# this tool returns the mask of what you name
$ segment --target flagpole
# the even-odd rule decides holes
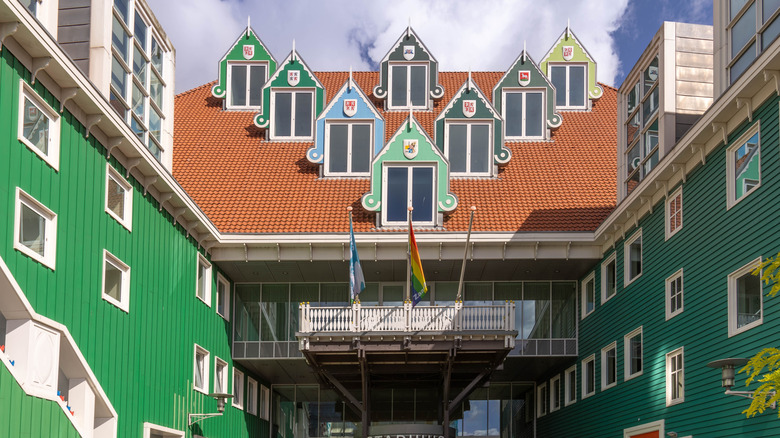
[[[410,238],[412,230],[412,215],[413,207],[409,205],[408,210],[408,217],[409,235],[407,249],[407,265],[406,288],[406,299],[407,301],[411,300],[411,296],[410,292],[411,286],[411,240]]]
[[[474,215],[476,210],[476,206],[472,206],[470,210],[471,210],[468,230],[466,244],[465,246],[458,288],[456,299],[456,301],[460,301],[462,296],[462,292],[464,280],[466,263],[468,250],[472,228]]]

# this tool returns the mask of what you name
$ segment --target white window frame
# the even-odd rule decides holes
[[[258,411],[258,405],[257,407],[258,397],[258,382],[254,379],[248,376],[247,381],[246,412],[250,414],[257,415]]]
[[[143,426],[143,438],[151,438],[151,433],[153,432],[157,435],[161,435],[166,438],[185,438],[185,432],[183,431],[161,426],[147,422],[145,422]]]
[[[562,387],[561,389],[560,375],[557,375],[551,378],[549,386],[549,404],[550,402],[549,410],[550,414],[552,412],[558,411],[562,406],[560,394]],[[557,382],[558,389],[559,390],[555,391],[555,385]],[[555,405],[557,401],[557,406]]]
[[[581,283],[581,320],[583,319],[595,311],[596,301],[595,271],[590,273]],[[593,308],[591,311],[587,312],[587,284],[593,281]]]
[[[228,374],[229,368],[228,363],[215,355],[215,364],[214,368],[215,372],[214,377],[214,384],[213,391],[216,393],[230,393],[228,385]],[[223,370],[222,382],[219,382],[219,376],[218,371],[221,366]],[[217,384],[222,383],[222,391],[218,391]]]
[[[212,264],[202,255],[198,251],[196,261],[196,270],[195,274],[196,290],[196,297],[210,307],[211,307],[211,294],[212,272]],[[202,264],[205,268],[203,282],[203,289],[204,297],[201,297],[198,292],[200,286],[198,276]]]
[[[230,309],[230,301],[231,291],[230,284],[226,278],[220,273],[217,273],[217,286],[215,292],[217,298],[214,306],[216,311],[220,316],[227,321],[229,321]],[[220,285],[224,285],[225,289],[225,294],[224,298],[225,304],[224,314],[219,313],[219,300],[220,294],[219,289]]]
[[[265,66],[265,76],[263,82],[264,85],[267,83],[269,75],[269,66],[267,61],[240,61],[227,61],[226,82],[230,88],[232,85],[232,67],[238,65],[243,65],[247,66],[247,79],[244,94],[246,98],[246,105],[235,105],[232,101],[232,90],[228,90],[225,97],[225,103],[226,109],[233,110],[260,110],[262,106],[263,90],[264,86],[261,87],[259,91],[261,96],[261,105],[250,105],[251,77],[251,66]]]
[[[601,351],[601,385],[602,391],[616,386],[618,380],[617,371],[618,370],[617,363],[617,352],[616,341],[613,341],[612,343],[605,347]],[[614,382],[610,383],[607,382],[607,368],[609,365],[607,360],[607,353],[611,350],[615,350],[615,368],[614,373],[615,377]]]
[[[401,110],[416,109],[425,110],[429,108],[430,102],[429,92],[430,88],[430,74],[428,62],[409,62],[401,61],[399,62],[388,62],[387,75],[388,73],[388,83],[387,106],[388,110]],[[411,106],[411,70],[410,66],[421,66],[425,67],[425,88],[424,86],[426,101],[425,105],[419,106]],[[407,81],[406,98],[406,104],[401,106],[392,106],[393,66],[405,66],[406,68]]]
[[[576,402],[577,398],[577,365],[576,363],[564,371],[564,406],[568,406]],[[572,388],[574,391],[574,397],[570,399],[570,395]],[[573,380],[570,381],[569,376],[573,376]]]
[[[665,204],[665,240],[668,240],[682,229],[684,224],[683,209],[683,197],[682,186],[680,186],[667,197]],[[673,230],[671,229],[673,217],[679,214],[680,220],[680,226]],[[672,211],[672,204],[679,196],[679,211]]]
[[[601,265],[601,303],[602,305],[612,298],[617,295],[617,271],[616,256],[616,252],[613,252]],[[615,280],[615,290],[612,295],[608,295],[608,285],[606,280],[609,267],[609,264],[615,262],[614,272]]]
[[[130,267],[108,251],[103,249],[102,280],[101,294],[103,299],[119,308],[129,314],[130,286]],[[106,293],[106,265],[107,263],[122,272],[121,287],[120,295],[121,299],[117,300]]]
[[[316,121],[315,107],[316,105],[316,90],[310,87],[302,88],[275,87],[271,89],[271,106],[270,139],[273,141],[313,141]],[[308,93],[312,95],[311,114],[311,122],[310,131],[311,135],[307,136],[295,136],[295,122],[296,102],[295,95],[299,93]],[[276,99],[277,93],[292,93],[290,121],[291,127],[290,136],[281,136],[276,134],[276,122],[274,119]]]
[[[536,393],[537,397],[536,403],[537,411],[537,418],[540,418],[544,416],[548,413],[549,403],[549,393],[547,390],[547,382],[538,385]]]
[[[232,399],[232,406],[238,409],[243,410],[244,406],[244,400],[243,400],[245,388],[244,387],[244,373],[240,371],[234,366],[233,369],[233,384],[232,391],[234,396]],[[235,389],[237,378],[239,383],[238,391],[235,391]]]
[[[357,119],[353,120],[340,120],[326,121],[325,128],[325,152],[323,172],[325,176],[370,176],[371,164],[373,160],[375,147],[375,125],[374,120],[364,119]],[[334,172],[330,171],[330,162],[332,154],[330,148],[330,128],[334,125],[344,125],[349,127],[348,132],[348,136],[347,172]],[[368,124],[370,128],[369,162],[368,171],[364,172],[356,172],[352,170],[352,152],[353,148],[352,135],[354,125],[359,125],[362,124]]]
[[[685,371],[684,346],[673,351],[666,354],[665,359],[666,381],[666,406],[670,406],[684,402],[685,396]],[[682,384],[679,398],[672,398],[673,386],[673,377],[671,367],[671,362],[672,358],[679,355],[681,358],[681,368],[677,371],[679,380]]]
[[[204,394],[208,394],[209,382],[209,373],[210,355],[209,351],[205,349],[197,344],[194,344],[193,367],[193,389]],[[204,355],[203,366],[203,387],[199,387],[196,385],[196,381],[195,377],[197,373],[198,364],[197,357],[199,352]]]
[[[132,187],[128,181],[124,178],[108,163],[106,165],[106,173],[105,204],[105,211],[129,231],[132,231],[132,208],[133,192]],[[124,217],[121,217],[109,208],[109,181],[112,180],[124,190]]]
[[[728,275],[728,329],[729,337],[731,337],[760,325],[763,323],[763,281],[760,280],[760,275],[758,276],[762,291],[759,295],[760,303],[760,315],[759,319],[741,327],[737,327],[738,322],[737,307],[737,280],[738,278],[750,273],[761,264],[763,258],[759,257]]]
[[[60,117],[58,112],[52,109],[38,93],[29,85],[24,80],[20,79],[19,85],[20,91],[19,96],[17,136],[18,140],[47,163],[51,167],[56,171],[59,171],[60,148]],[[28,100],[49,119],[49,129],[47,143],[48,152],[45,153],[32,143],[23,135],[24,131],[24,106],[25,98]]]
[[[505,122],[503,128],[505,141],[530,140],[542,140],[547,138],[547,125],[546,121],[547,117],[547,88],[506,88],[502,90],[502,112]],[[508,94],[523,94],[522,100],[523,102],[523,111],[521,121],[520,119],[522,134],[524,135],[518,136],[508,136],[506,130],[506,103]],[[541,136],[534,136],[526,135],[526,122],[528,111],[526,95],[529,93],[542,93],[541,124]]]
[[[455,125],[463,125],[467,127],[466,152],[466,172],[460,172],[450,171],[451,176],[477,176],[488,177],[492,175],[493,161],[493,144],[494,140],[493,125],[493,120],[477,119],[465,121],[460,120],[456,121],[446,121],[444,133],[444,149],[445,155],[450,162],[449,139],[449,127]],[[472,125],[488,125],[488,155],[487,159],[488,167],[486,172],[476,172],[471,170],[471,158],[472,154],[471,135]]]
[[[259,415],[261,419],[270,420],[270,406],[271,400],[270,393],[270,389],[263,384],[260,389]]]
[[[683,273],[683,268],[682,268],[667,278],[665,282],[665,309],[666,321],[682,313],[684,309],[684,285],[685,283]],[[680,278],[680,289],[678,292],[681,297],[681,304],[679,308],[673,311],[671,307],[671,286],[677,278]]]
[[[588,87],[589,73],[589,67],[588,63],[578,62],[550,62],[548,65],[548,72],[547,77],[552,79],[551,72],[553,67],[566,67],[566,83],[567,89],[563,91],[566,97],[566,105],[562,106],[558,106],[556,102],[556,109],[571,110],[587,110],[589,106],[589,91]],[[584,66],[583,88],[584,94],[583,106],[574,106],[570,105],[569,98],[568,88],[570,85],[570,66]],[[560,92],[556,89],[556,93]]]
[[[642,276],[645,269],[643,261],[644,243],[643,241],[640,253],[640,272],[633,278],[630,277],[630,246],[638,239],[642,237],[642,229],[640,228],[629,238],[625,240],[624,245],[624,288]]]
[[[388,194],[388,169],[391,167],[406,167],[409,171],[407,177],[408,184],[407,189],[407,206],[411,206],[412,196],[412,189],[413,185],[411,184],[412,172],[411,170],[418,167],[423,168],[433,168],[432,195],[432,220],[427,222],[415,221],[413,225],[420,226],[433,226],[437,224],[438,208],[438,202],[437,198],[438,186],[438,164],[434,162],[421,162],[413,164],[407,164],[399,162],[387,162],[383,165],[382,172],[382,224],[385,226],[408,226],[408,218],[401,221],[388,221],[387,214],[386,202]]]
[[[15,249],[55,271],[56,259],[56,249],[57,215],[52,211],[41,203],[18,187],[16,189],[14,231],[14,249]],[[42,256],[24,244],[20,240],[22,204],[24,205],[40,216],[44,219],[44,255]]]
[[[640,376],[643,374],[645,366],[644,355],[645,349],[644,344],[643,327],[641,326],[624,336],[624,382]],[[631,358],[632,353],[630,345],[630,339],[638,335],[639,335],[641,340],[641,355],[640,357],[641,369],[633,374],[631,372]]]
[[[754,125],[747,130],[739,139],[731,144],[726,151],[726,163],[727,167],[726,171],[727,179],[727,209],[730,209],[746,198],[761,186],[761,142],[760,121],[757,121]],[[759,180],[757,184],[749,190],[745,191],[739,199],[736,199],[736,175],[734,153],[752,137],[758,133],[758,144],[757,148],[758,160]]]
[[[582,376],[581,381],[581,398],[584,399],[588,397],[593,396],[596,392],[596,382],[595,375],[596,371],[595,364],[595,354],[591,354],[591,355],[582,360],[581,365]],[[587,371],[587,363],[593,363],[592,370],[593,368],[593,387],[591,392],[588,392],[587,389],[588,376],[586,375]]]

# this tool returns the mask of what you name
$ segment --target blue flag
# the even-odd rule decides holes
[[[350,215],[350,298],[352,304],[357,298],[358,294],[365,289],[365,282],[363,273],[358,254],[353,230],[351,214]]]

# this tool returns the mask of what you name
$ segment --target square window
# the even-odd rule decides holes
[[[665,297],[666,309],[666,321],[679,314],[683,311],[683,269],[681,269],[666,279]]]
[[[261,387],[260,397],[259,412],[260,418],[267,420],[270,420],[270,389],[265,386]]]
[[[326,138],[325,169],[325,176],[359,175],[368,176],[370,172],[370,165],[374,154],[373,135],[373,122],[360,121],[362,122],[330,122],[326,124],[325,134]]]
[[[583,374],[582,381],[582,397],[583,399],[595,394],[595,355],[591,355],[583,360],[581,365]]]
[[[229,62],[227,83],[230,89],[227,94],[228,98],[226,105],[228,109],[258,109],[262,106],[263,88],[267,80],[267,75],[268,67],[266,62]]]
[[[613,343],[601,350],[601,385],[603,391],[616,385],[617,379],[616,348],[616,344],[614,341]]]
[[[576,364],[564,371],[565,381],[565,390],[564,405],[567,406],[576,402],[577,394],[577,369]]]
[[[624,380],[628,380],[640,376],[643,372],[643,335],[642,326],[628,334],[624,338]]]
[[[760,139],[760,129],[758,122],[743,135],[727,149],[728,208],[732,207],[758,188],[761,182]]]
[[[270,135],[272,140],[311,140],[313,135],[314,103],[314,94],[313,90],[285,90],[283,91],[272,91],[271,101],[273,118]]]
[[[19,188],[18,187],[16,193],[14,231],[14,248],[35,260],[54,270],[55,266],[57,223],[57,215]]]
[[[595,273],[591,273],[582,283],[581,288],[582,286],[582,296],[581,300],[582,304],[581,319],[583,319],[595,310]]]
[[[59,140],[60,134],[60,115],[55,111],[24,81],[20,79],[20,94],[17,138],[51,167],[58,171],[60,148]]]
[[[546,125],[545,90],[529,90],[527,91],[505,91],[503,101],[503,112],[505,121],[504,126],[506,139],[541,139],[546,137]]]
[[[227,363],[218,357],[215,357],[215,372],[214,393],[228,393],[228,367]]]
[[[102,298],[118,307],[126,312],[129,312],[130,278],[130,268],[115,256],[104,249],[103,266],[103,279]]]
[[[665,215],[666,219],[665,224],[665,237],[667,240],[679,231],[683,225],[683,208],[682,187],[677,188],[669,197],[668,195],[665,205]]]
[[[560,400],[561,384],[560,375],[557,375],[550,380],[550,412],[554,412],[560,409],[561,405]]]
[[[564,64],[549,63],[549,77],[556,91],[556,107],[560,109],[587,109],[587,104],[586,92],[587,88],[587,64],[568,63]]]
[[[198,298],[209,306],[211,306],[211,285],[212,265],[198,252],[197,257],[196,286],[196,295]]]
[[[209,364],[209,352],[196,344],[195,346],[194,371],[193,384],[194,389],[205,394],[208,394]]]
[[[220,273],[217,276],[216,305],[216,309],[217,313],[227,320],[229,320],[230,289],[229,283]]]
[[[427,95],[428,85],[428,64],[408,64],[390,63],[389,68],[389,76],[388,81],[390,88],[390,92],[389,109],[407,109],[411,108],[426,109],[428,105],[428,99]]]
[[[616,253],[613,252],[601,266],[601,299],[602,305],[616,294]]]
[[[408,225],[408,207],[413,206],[412,219],[416,225],[435,225],[436,215],[435,188],[435,166],[385,166],[383,177],[383,192],[384,206],[382,210],[383,224],[403,226]]]
[[[537,387],[537,418],[540,418],[547,414],[548,404],[548,394],[547,383],[543,383]]]
[[[666,405],[669,406],[680,403],[684,401],[684,374],[683,347],[666,355]]]
[[[642,274],[642,230],[640,229],[624,243],[624,285],[626,286],[632,282]]]
[[[753,275],[752,271],[761,264],[761,258],[759,257],[728,276],[728,310],[729,336],[732,336],[762,324],[763,318],[763,293],[762,284],[760,279],[761,275]]]
[[[450,163],[450,171],[453,176],[490,176],[492,167],[491,138],[492,127],[491,123],[464,123],[447,123],[445,135],[445,154]]]
[[[106,182],[105,211],[130,231],[132,219],[132,187],[111,165],[107,163],[106,168]]]
[[[257,381],[250,377],[247,384],[246,411],[251,414],[257,415],[257,405],[258,385]]]
[[[244,373],[238,370],[234,366],[233,371],[233,394],[232,405],[239,409],[243,409],[244,403]]]

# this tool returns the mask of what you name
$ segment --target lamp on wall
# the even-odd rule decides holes
[[[716,360],[707,364],[708,367],[721,369],[721,373],[722,387],[726,388],[725,394],[738,396],[750,399],[753,399],[753,391],[732,391],[731,389],[735,383],[735,371],[736,367],[741,367],[748,363],[748,359],[742,358],[727,358],[725,359]],[[776,408],[776,403],[772,403],[772,409]]]
[[[233,394],[221,393],[213,393],[208,396],[215,398],[217,401],[217,413],[192,413],[188,414],[188,425],[190,426],[194,424],[207,418],[209,418],[223,415],[225,408],[225,402],[233,397]]]

